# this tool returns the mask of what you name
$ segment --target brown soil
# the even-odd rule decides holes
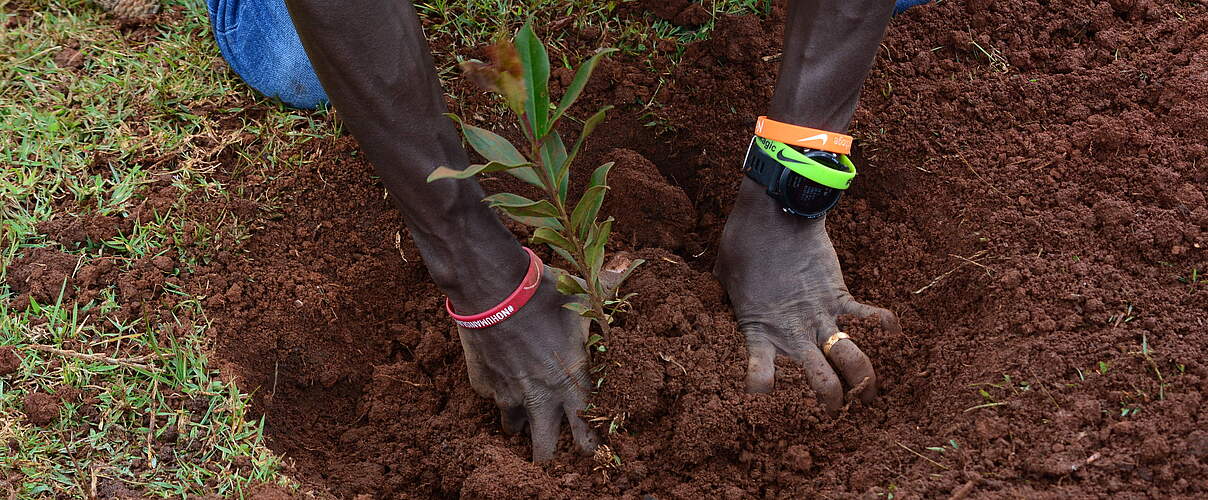
[[[678,26],[699,26],[711,20],[711,14],[702,4],[691,2],[687,0],[644,0],[639,3],[641,7],[648,10],[658,17]]]
[[[52,394],[36,392],[27,393],[23,400],[23,410],[29,423],[40,426],[49,424],[58,418],[61,405],[61,401],[59,397]]]
[[[12,346],[0,346],[0,376],[4,376],[14,372],[20,369],[22,360],[21,359]]]
[[[529,464],[526,439],[501,435],[494,405],[472,393],[452,326],[406,230],[395,249],[400,220],[350,138],[325,139],[305,146],[306,161],[269,179],[231,172],[225,182],[243,197],[226,203],[195,204],[190,216],[205,221],[224,209],[261,217],[256,230],[240,247],[221,250],[209,266],[166,278],[169,263],[135,262],[127,272],[144,273],[121,292],[135,303],[162,300],[162,281],[172,279],[205,298],[218,363],[255,397],[273,448],[287,456],[307,483],[338,497],[683,497],[854,496],[1095,497],[1127,494],[1195,497],[1208,493],[1208,423],[1204,286],[1191,278],[1205,269],[1208,123],[1208,7],[1198,3],[970,1],[919,7],[894,22],[867,85],[855,123],[861,176],[827,224],[854,295],[899,313],[906,332],[892,335],[867,320],[846,317],[844,326],[874,361],[882,394],[871,406],[853,405],[833,419],[822,413],[800,371],[785,362],[773,394],[749,396],[741,389],[747,355],[723,292],[709,273],[754,118],[763,112],[776,75],[782,15],[723,19],[710,41],[690,46],[664,86],[635,59],[604,64],[586,100],[626,105],[596,132],[580,169],[618,160],[607,212],[620,220],[613,251],[628,251],[648,261],[625,286],[638,295],[595,361],[606,368],[604,385],[593,398],[603,440],[621,460],[615,468],[572,454],[568,434],[556,462]],[[40,300],[54,293],[74,268],[58,252],[35,250],[9,273],[9,285]],[[523,190],[507,177],[484,181],[489,190]],[[89,235],[64,224],[65,241],[86,241]],[[465,116],[483,99],[470,97],[454,106]],[[163,202],[172,192],[152,191],[147,203]],[[258,211],[255,201],[273,197],[282,201]]]

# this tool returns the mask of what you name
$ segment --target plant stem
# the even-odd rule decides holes
[[[533,168],[541,180],[547,196],[551,199],[558,212],[558,220],[562,224],[564,232],[563,236],[570,241],[577,271],[588,284],[587,288],[590,305],[596,316],[595,321],[605,336],[609,336],[610,330],[604,311],[604,298],[598,292],[598,277],[590,277],[590,267],[586,260],[585,245],[580,240],[578,233],[571,225],[571,217],[561,196],[555,179],[550,178],[541,159],[540,141],[535,136],[531,128],[527,126],[527,120],[522,116],[522,122],[530,143],[530,158],[533,164]],[[569,168],[568,164],[562,168]]]

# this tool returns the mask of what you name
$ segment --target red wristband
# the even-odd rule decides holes
[[[501,303],[488,311],[473,315],[458,315],[453,310],[450,300],[446,297],[446,309],[457,325],[469,329],[481,329],[496,325],[510,317],[517,311],[526,304],[536,291],[540,282],[543,266],[542,260],[530,249],[524,246],[525,251],[530,257],[530,263],[527,273],[518,288]]]

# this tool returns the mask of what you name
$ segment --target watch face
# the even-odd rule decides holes
[[[787,169],[784,173],[783,185],[784,201],[789,208],[801,215],[810,216],[818,216],[833,207],[841,195],[842,191],[825,186]],[[827,155],[811,155],[811,159],[836,170],[846,170],[838,162],[833,160]]]

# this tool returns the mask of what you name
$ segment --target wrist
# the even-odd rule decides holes
[[[440,201],[407,218],[407,223],[433,281],[448,297],[456,311],[463,314],[474,314],[493,307],[512,293],[524,277],[528,268],[529,258],[515,238],[503,225],[495,214],[481,200],[485,195],[475,181],[469,179],[434,183],[428,186],[440,191]]]
[[[730,214],[729,218],[744,220],[748,224],[774,231],[796,232],[805,229],[825,226],[825,215],[812,219],[786,213],[777,201],[767,194],[766,188],[748,177],[744,176]]]

